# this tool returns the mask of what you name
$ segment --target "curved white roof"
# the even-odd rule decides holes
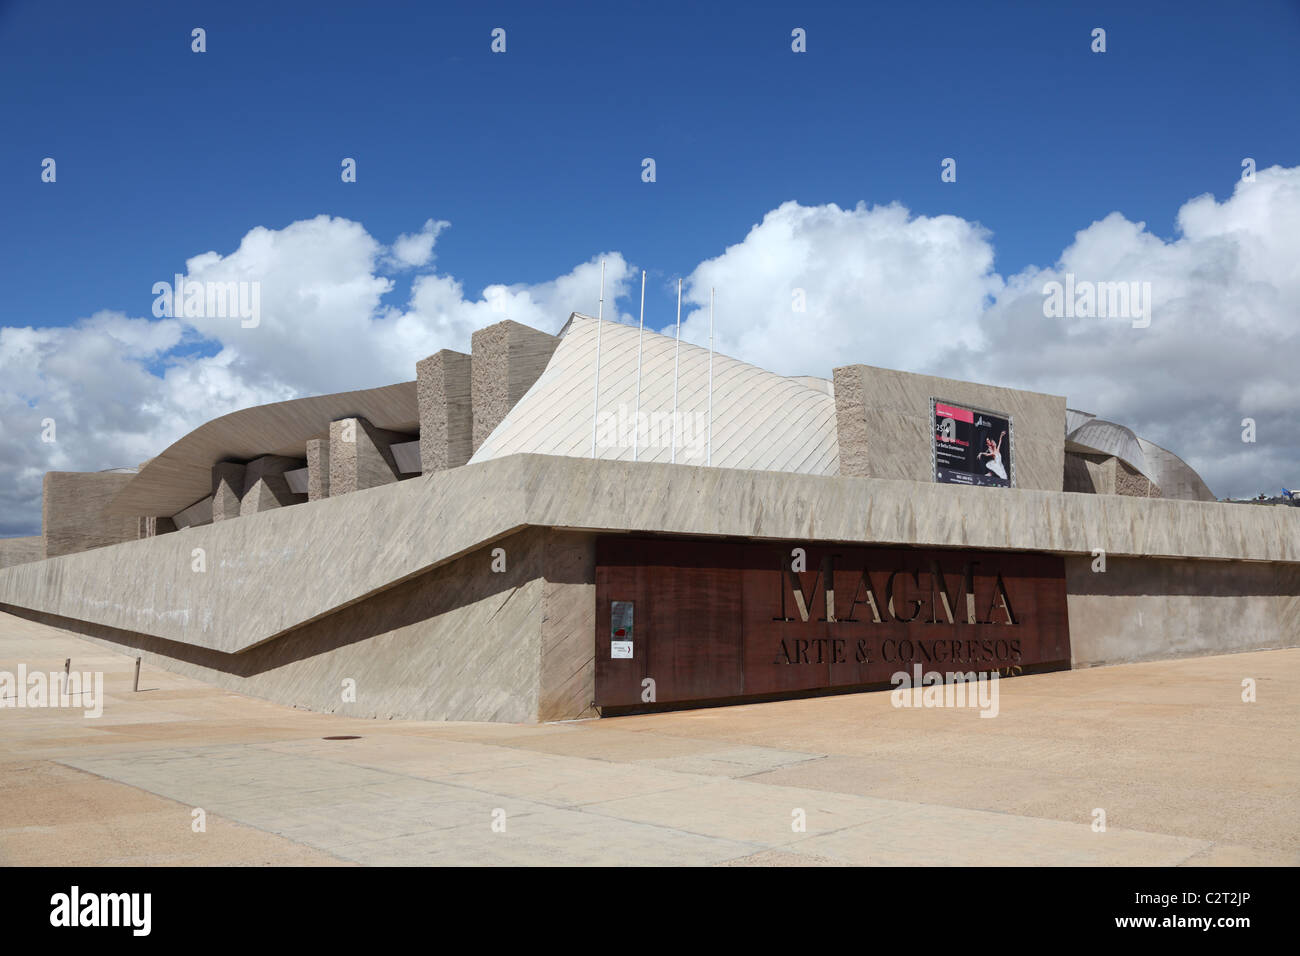
[[[802,379],[786,378],[717,353],[713,355],[712,466],[824,475],[839,474],[835,403],[827,381],[817,388]],[[606,320],[600,324],[600,389],[596,457],[632,461],[635,442],[637,461],[670,462],[673,448],[673,394],[675,339],[646,329],[641,346],[640,430],[636,435],[638,328]],[[574,313],[545,371],[472,456],[471,464],[520,452],[590,458],[592,449],[597,319]],[[676,459],[678,464],[705,465],[708,434],[709,350],[681,342],[677,392]]]
[[[1088,452],[1114,456],[1123,460],[1145,477],[1154,482],[1155,478],[1152,470],[1148,464],[1137,436],[1131,429],[1119,424],[1095,418],[1091,418],[1066,436],[1066,450]]]
[[[1216,501],[1215,496],[1198,474],[1177,455],[1139,436],[1138,441],[1147,463],[1154,475],[1154,480],[1164,497],[1189,500]]]

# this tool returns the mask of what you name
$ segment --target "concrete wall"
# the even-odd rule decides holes
[[[549,335],[516,322],[507,320],[474,332],[472,336],[471,395],[473,414],[473,450],[477,449],[541,375],[560,342],[559,337]]]
[[[213,514],[214,496],[210,495],[171,517],[176,529],[181,529],[196,526],[211,524],[213,520]]]
[[[1071,644],[1074,667],[1295,646],[1300,645],[1300,564],[1155,559],[1107,558],[1105,572],[1093,572],[1094,558],[1073,557],[1065,559]]]
[[[132,632],[15,608],[15,614],[68,629],[124,653],[141,656],[150,664],[244,694],[321,712],[372,718],[529,722],[590,716],[594,692],[594,546],[592,536],[528,529],[244,652],[233,655]],[[505,571],[492,571],[494,547],[505,549]],[[344,681],[354,681],[356,700],[344,700]]]
[[[560,720],[592,715],[591,706],[595,699],[595,534],[550,532],[544,537],[543,586],[541,617],[541,666],[539,683],[538,720]]]
[[[1118,460],[1113,456],[1066,451],[1064,457],[1063,490],[1067,492],[1095,494],[1115,494],[1115,472]]]
[[[1161,488],[1123,461],[1116,460],[1115,477],[1115,493],[1137,497],[1152,498],[1162,497]]]
[[[43,560],[44,556],[44,540],[42,536],[21,537],[0,538],[0,569],[24,563]]]
[[[42,531],[45,557],[67,555],[135,539],[139,536],[138,516],[106,516],[103,512],[114,496],[136,476],[131,473],[109,472],[47,472],[43,479]]]
[[[594,531],[680,534],[1026,551],[1086,556],[1099,547],[1111,555],[1300,563],[1300,508],[1255,508],[1228,504],[963,486],[541,456],[519,454],[347,494],[80,554],[0,570],[0,602],[235,653],[528,526]],[[207,557],[207,574],[192,572],[192,549],[202,547]]]
[[[930,398],[934,398],[1010,415],[1013,422],[1016,488],[1061,491],[1064,469],[1065,397],[985,385],[860,365],[834,369],[834,381],[841,475],[933,482]]]
[[[329,444],[329,496],[334,497],[399,481],[401,473],[391,449],[392,444],[410,441],[409,435],[377,428],[363,418],[347,418],[331,421]]]
[[[319,710],[446,719],[547,720],[582,715],[593,698],[594,536],[598,533],[640,533],[1047,552],[1066,555],[1072,642],[1078,664],[1300,644],[1300,509],[1023,490],[521,455],[494,460],[287,508],[0,570],[0,606],[154,654],[154,662],[254,695]],[[357,710],[348,710],[339,696],[344,676],[358,680]],[[1108,572],[1094,575],[1089,568],[1094,547],[1107,551]],[[505,549],[506,572],[491,569],[496,547]],[[195,548],[204,550],[206,569],[195,571]]]
[[[240,516],[257,513],[279,507],[305,502],[309,496],[293,492],[285,476],[286,472],[306,467],[306,460],[285,456],[268,455],[260,457],[248,463],[245,470],[243,493],[240,499]]]
[[[1144,498],[1164,498],[1161,487],[1115,456],[1071,451],[1065,451],[1063,487],[1065,491],[1096,494],[1113,494]],[[1190,500],[1198,500],[1192,495],[1177,496]]]

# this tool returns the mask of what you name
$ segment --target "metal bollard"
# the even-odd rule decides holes
[[[141,662],[141,658],[137,656],[135,664],[133,688],[133,692],[138,692],[138,688]]]

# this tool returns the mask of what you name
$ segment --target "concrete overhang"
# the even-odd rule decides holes
[[[0,603],[236,654],[531,526],[614,533],[643,533],[1091,555],[1097,548],[1116,556],[1300,563],[1300,508],[1244,508],[1235,504],[1009,489],[517,454],[323,500],[0,570]],[[191,570],[194,548],[204,548],[206,572]]]
[[[186,435],[141,467],[138,475],[111,501],[104,514],[140,516],[173,516],[212,493],[212,464],[225,459],[244,461],[267,455],[303,458],[308,439],[329,437],[329,422],[342,418],[363,417],[379,428],[410,433],[420,428],[416,383],[412,381],[376,388],[308,397],[247,408],[213,419]]]

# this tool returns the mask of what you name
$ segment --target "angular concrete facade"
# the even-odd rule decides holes
[[[391,449],[392,444],[408,441],[410,436],[377,428],[363,418],[347,418],[334,421],[330,425],[329,468],[329,489],[332,497],[378,486],[399,480],[401,473]]]
[[[834,389],[839,440],[840,474],[928,482],[933,481],[930,398],[968,405],[1008,415],[1013,419],[1016,488],[1062,491],[1067,400],[1063,397],[858,365],[834,369]]]
[[[306,466],[304,460],[283,456],[267,455],[256,459],[248,464],[245,471],[243,492],[240,501],[240,515],[246,515],[305,501],[307,496],[295,493],[290,487],[286,473]]]
[[[532,722],[592,715],[591,644],[556,638],[556,623],[592,628],[590,583],[574,579],[590,566],[591,537],[532,529],[495,543],[510,555],[506,572],[484,573],[492,563],[490,549],[481,549],[247,651],[231,654],[101,625],[18,609],[15,613],[66,628],[119,651],[141,656],[145,662],[244,694],[316,711],[368,718]]]
[[[560,342],[559,338],[508,320],[472,333],[471,399],[473,412],[473,449],[477,450],[510,411],[542,374]]]
[[[1051,571],[1053,621],[1068,621],[1069,641],[1048,664],[1077,666],[1300,644],[1300,508],[1248,508],[1214,502],[1199,476],[1174,454],[1049,395],[856,365],[835,369],[834,380],[781,376],[661,335],[575,314],[558,337],[506,321],[474,333],[471,354],[443,350],[416,363],[416,382],[264,405],[208,422],[141,466],[140,474],[47,474],[45,532],[34,560],[32,542],[0,543],[0,607],[64,627],[229,689],[316,710],[372,717],[523,721],[571,719],[595,714],[599,672],[609,661],[610,607],[596,607],[610,537],[676,539],[682,555],[706,541],[723,550],[740,542],[875,547],[904,562],[919,549],[945,549],[960,562],[1027,554]],[[934,482],[932,399],[1008,414],[1013,422],[1015,487],[994,489]]]
[[[135,473],[103,472],[76,473],[72,472],[47,472],[43,480],[42,526],[43,557],[53,557],[106,546],[137,538],[139,534],[138,517],[110,515],[105,513],[107,506],[135,477]]]
[[[74,629],[244,693],[331,712],[449,719],[542,720],[589,716],[594,695],[594,541],[598,535],[650,533],[695,538],[803,540],[1061,554],[1065,558],[1076,665],[1300,644],[1300,510],[1012,489],[1004,491],[897,481],[519,455],[172,534],[0,570],[0,607]],[[197,546],[207,553],[207,572],[193,572],[189,554]],[[341,699],[345,678],[357,681],[356,702]],[[1107,571],[1090,570],[1097,547],[1107,553]]]

